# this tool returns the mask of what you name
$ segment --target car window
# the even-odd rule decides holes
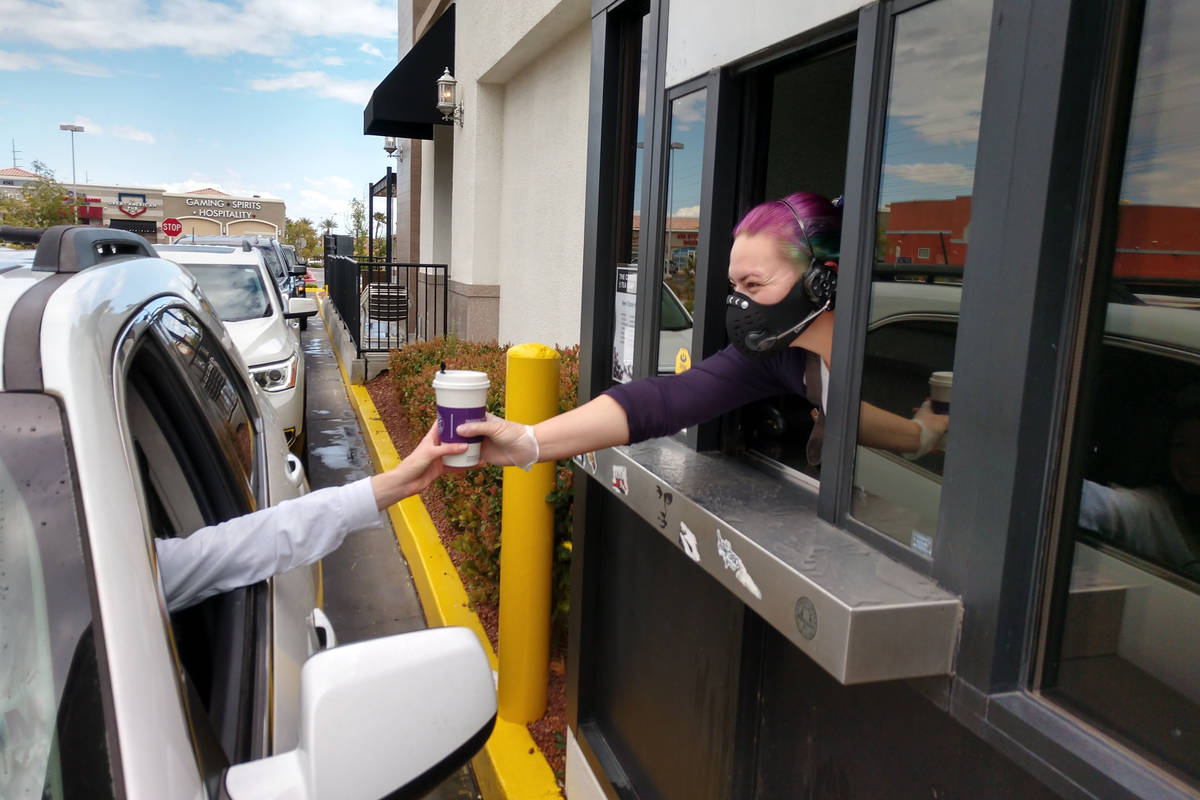
[[[260,485],[258,456],[261,426],[249,398],[249,387],[232,368],[213,335],[186,309],[176,307],[161,310],[134,351],[125,375],[125,415],[137,459],[142,493],[154,537],[188,536],[199,528],[246,513],[256,506],[252,487]],[[181,694],[189,706],[198,764],[205,776],[216,776],[226,765],[263,754],[268,677],[265,653],[269,605],[265,583],[215,596],[171,615],[170,631],[180,663]]]
[[[263,282],[259,268],[255,265],[231,264],[192,264],[182,265],[196,277],[201,289],[212,303],[222,321],[233,322],[270,316],[272,311],[266,287]]]
[[[56,402],[46,395],[0,393],[0,684],[0,798],[35,797],[53,798],[112,797],[114,793],[102,694],[108,691],[95,639],[93,615],[88,588],[91,580],[83,558],[84,547],[63,424]]]
[[[286,270],[273,247],[269,245],[263,245],[258,248],[263,255],[264,260],[267,265],[270,272],[278,280],[283,280],[286,276]]]

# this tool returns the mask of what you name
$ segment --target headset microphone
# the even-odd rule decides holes
[[[765,335],[764,331],[758,330],[749,332],[745,338],[745,347],[752,351],[764,353],[772,349],[779,341],[796,337],[819,315],[832,307],[832,300],[827,300],[823,306],[814,310],[799,322],[788,329],[773,335]]]

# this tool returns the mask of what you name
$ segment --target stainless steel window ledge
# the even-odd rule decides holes
[[[962,614],[961,600],[921,575],[817,517],[812,492],[770,478],[742,461],[718,454],[698,453],[676,440],[665,438],[576,457],[576,463],[680,549],[680,556],[692,559],[843,684],[951,674]]]

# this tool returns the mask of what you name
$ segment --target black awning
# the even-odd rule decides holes
[[[436,106],[437,100],[436,83],[446,67],[454,72],[455,5],[451,5],[376,88],[364,111],[364,134],[415,139],[432,139],[434,124],[446,124]]]

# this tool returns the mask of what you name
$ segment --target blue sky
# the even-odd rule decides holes
[[[61,123],[83,123],[87,132],[75,135],[75,170],[79,182],[162,187],[175,191],[214,187],[233,194],[270,196],[285,200],[288,217],[334,218],[344,230],[351,198],[364,199],[368,183],[381,177],[389,163],[380,138],[362,135],[362,112],[373,88],[397,62],[397,3],[361,0],[175,0],[171,3],[125,0],[0,0],[0,167],[12,167],[14,142],[17,165],[29,170],[34,160],[46,163],[60,180],[71,181],[71,135],[58,129]]]

